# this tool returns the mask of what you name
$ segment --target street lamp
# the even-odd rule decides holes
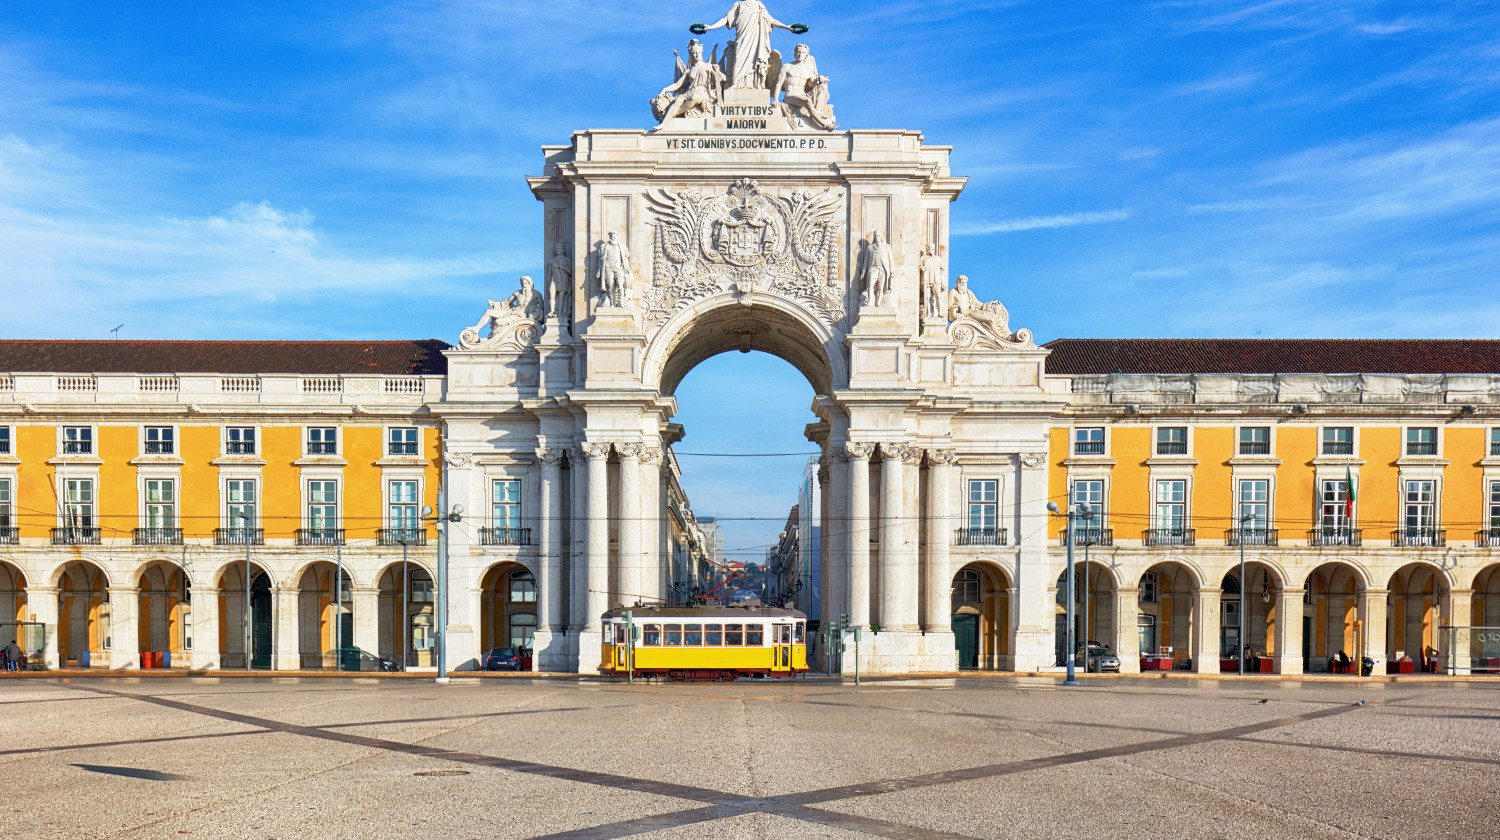
[[[1239,675],[1243,676],[1245,672],[1246,624],[1245,614],[1248,601],[1248,587],[1245,574],[1245,544],[1246,540],[1245,523],[1255,517],[1254,511],[1242,515],[1239,520],[1239,580],[1241,588],[1238,620],[1239,628],[1239,644],[1241,649],[1236,652],[1239,663]]]
[[[1075,592],[1074,542],[1075,538],[1074,518],[1080,517],[1086,520],[1092,518],[1093,510],[1087,503],[1070,504],[1066,512],[1066,522],[1065,537],[1067,563],[1066,574],[1066,673],[1065,686],[1079,686],[1075,672]],[[1046,508],[1054,514],[1062,512],[1056,502],[1049,501]]]
[[[249,514],[243,511],[236,514],[244,523],[241,532],[241,537],[244,542],[245,550],[245,590],[243,608],[244,649],[243,647],[244,666],[247,671],[251,669],[251,610],[250,606],[251,598],[251,561],[250,546],[251,518]]]
[[[424,521],[434,521],[438,531],[438,563],[436,633],[436,648],[438,660],[438,676],[435,681],[441,684],[448,683],[446,659],[446,636],[448,581],[447,556],[447,523],[462,521],[463,504],[454,503],[448,513],[435,514],[431,506],[423,506],[422,517]],[[440,484],[438,496],[439,510],[446,507],[446,488]]]
[[[410,531],[402,531],[397,540],[401,545],[403,558],[401,585],[401,608],[400,615],[397,621],[393,623],[398,634],[399,643],[402,659],[402,671],[410,666],[409,648],[410,640],[408,606],[408,588],[409,584],[408,557],[408,550],[409,542],[413,535]]]

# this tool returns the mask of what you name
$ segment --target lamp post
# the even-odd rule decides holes
[[[1086,519],[1092,517],[1092,508],[1086,503],[1070,504],[1066,512],[1065,538],[1067,565],[1065,577],[1066,581],[1066,673],[1065,686],[1078,686],[1075,670],[1075,583],[1074,544],[1075,539],[1074,518],[1080,516]],[[1053,513],[1062,512],[1056,502],[1049,501],[1046,508]]]
[[[424,521],[434,521],[438,531],[438,544],[435,641],[438,663],[438,675],[435,681],[440,684],[448,683],[446,659],[446,637],[448,584],[447,553],[447,523],[462,521],[463,504],[454,504],[449,511],[435,515],[432,507],[424,506],[422,516]],[[438,494],[439,511],[446,509],[447,490],[445,486],[440,484]]]
[[[401,608],[399,618],[393,624],[397,634],[401,655],[402,671],[410,665],[408,651],[410,639],[409,634],[408,597],[407,590],[409,583],[408,558],[408,551],[409,541],[413,535],[408,531],[403,531],[397,539],[403,549],[402,553],[403,557],[401,585]]]
[[[1241,588],[1238,620],[1239,626],[1239,640],[1240,650],[1236,651],[1239,667],[1238,674],[1243,676],[1245,672],[1246,623],[1245,614],[1248,601],[1248,586],[1245,574],[1245,544],[1246,538],[1245,523],[1255,517],[1252,511],[1240,517],[1239,542],[1239,580]]]
[[[245,548],[245,589],[243,609],[243,617],[244,645],[243,652],[245,669],[250,671],[252,662],[251,653],[251,610],[250,606],[251,598],[251,560],[250,547],[251,517],[246,512],[241,512],[236,515],[245,523],[241,529],[241,535]]]

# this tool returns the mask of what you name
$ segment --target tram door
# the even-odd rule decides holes
[[[614,624],[614,630],[615,668],[625,670],[628,666],[628,648],[626,636],[626,626],[622,624]]]
[[[792,625],[773,625],[773,670],[780,671],[791,671],[791,649]]]

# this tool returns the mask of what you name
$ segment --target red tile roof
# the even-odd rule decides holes
[[[1058,339],[1044,345],[1052,352],[1045,365],[1049,374],[1165,373],[1343,373],[1500,374],[1500,340],[1241,339]]]
[[[111,373],[166,374],[176,373],[265,374],[308,374],[445,375],[447,359],[440,353],[450,345],[432,339],[412,341],[48,341],[0,340],[0,372]]]

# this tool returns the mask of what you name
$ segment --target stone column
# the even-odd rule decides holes
[[[569,647],[576,648],[576,637],[587,626],[587,612],[588,564],[587,553],[588,535],[587,458],[581,446],[569,449],[570,510],[569,525],[569,624],[575,638],[575,642]]]
[[[43,661],[48,669],[60,669],[58,641],[59,610],[58,599],[59,590],[55,587],[42,587],[28,586],[26,590],[27,600],[27,609],[35,620],[44,625],[44,636]],[[36,651],[26,650],[28,656]]]
[[[352,640],[354,645],[368,652],[377,653],[380,648],[378,612],[379,612],[379,590],[374,587],[355,587],[351,589],[352,625]]]
[[[1300,587],[1284,587],[1273,596],[1277,599],[1276,616],[1276,649],[1275,654],[1277,673],[1284,675],[1295,675],[1303,673],[1304,662],[1302,652],[1303,642],[1304,590]]]
[[[220,668],[219,641],[218,589],[206,587],[191,588],[191,628],[192,648],[189,659],[189,667],[195,670],[208,670]]]
[[[1440,628],[1445,624],[1453,627],[1466,628],[1472,624],[1472,601],[1473,593],[1471,589],[1451,590],[1444,606],[1438,628],[1434,628],[1434,646],[1448,655],[1448,661],[1453,670],[1449,673],[1461,675],[1470,675],[1472,666],[1472,647],[1471,631],[1464,629],[1445,634]],[[1443,650],[1449,646],[1453,647],[1451,651]]]
[[[1195,672],[1202,674],[1220,674],[1219,655],[1220,608],[1221,592],[1211,587],[1200,587],[1195,594],[1191,641]]]
[[[660,447],[643,445],[640,450],[639,506],[640,532],[639,540],[640,548],[638,567],[638,594],[650,600],[665,594],[662,590],[663,570],[668,552],[663,543],[661,499],[662,487],[661,464],[664,454]]]
[[[841,615],[847,613],[848,570],[847,543],[845,532],[848,528],[847,516],[849,512],[848,496],[849,458],[842,446],[830,447],[825,450],[824,464],[820,469],[820,478],[827,472],[827,479],[823,484],[820,526],[821,570],[824,586],[821,606],[823,627],[831,627]]]
[[[1121,673],[1140,673],[1140,663],[1139,634],[1137,628],[1139,605],[1139,589],[1135,587],[1122,587],[1116,591],[1115,602],[1116,652],[1120,660]]]
[[[1046,508],[1048,495],[1045,452],[1029,452],[1016,455],[1014,531],[1019,552],[1016,580],[1017,596],[1013,601],[1013,613],[1016,626],[1012,666],[1018,671],[1031,671],[1053,666],[1056,661],[1055,589],[1060,569],[1052,561],[1048,548],[1049,533],[1056,533]]]
[[[538,448],[535,453],[541,473],[538,514],[540,556],[538,581],[537,622],[534,656],[537,660],[549,644],[552,636],[561,629],[562,601],[565,588],[562,582],[561,534],[562,492],[561,472],[562,450],[554,448]]]
[[[580,622],[581,627],[579,655],[580,667],[591,671],[597,663],[590,661],[596,656],[602,627],[601,616],[608,608],[609,552],[608,456],[611,448],[609,443],[586,443],[580,446],[587,461],[587,557],[585,610]]]
[[[871,623],[870,602],[870,529],[872,525],[869,504],[869,459],[875,445],[866,443],[848,443],[845,450],[849,461],[847,536],[848,578],[848,611],[850,627],[867,627]]]
[[[642,568],[643,564],[641,532],[641,443],[623,443],[616,446],[619,457],[619,565],[618,585],[620,594],[609,599],[611,606],[616,600],[628,606],[633,605],[641,594]]]
[[[278,588],[273,591],[273,669],[278,670],[297,670],[301,668],[300,648],[299,589]],[[247,652],[247,668],[252,654]]]
[[[896,573],[899,582],[896,592],[897,606],[895,626],[904,630],[916,631],[920,629],[921,585],[921,568],[919,559],[921,499],[920,477],[923,451],[915,447],[906,447],[901,456],[902,467],[901,502],[895,512],[899,524],[900,542],[896,545],[898,559]]]
[[[1372,675],[1384,675],[1389,653],[1387,649],[1387,602],[1390,592],[1385,589],[1367,589],[1361,594],[1358,612],[1362,625],[1361,642],[1364,656],[1368,656],[1373,660]],[[1357,664],[1361,657],[1355,657]]]
[[[109,660],[109,667],[113,669],[137,668],[139,664],[139,591],[133,587],[112,588],[108,589],[110,600],[110,626],[107,630],[111,641]]]
[[[910,628],[902,623],[902,600],[911,598],[912,593],[905,590],[906,571],[902,567],[907,561],[905,554],[905,541],[902,458],[908,450],[904,444],[882,443],[880,520],[882,524],[880,554],[880,607],[876,621],[883,631],[896,631]]]
[[[927,632],[951,633],[951,591],[953,574],[950,565],[950,548],[952,536],[949,507],[951,488],[951,465],[956,457],[955,451],[930,449],[926,453],[928,464],[928,487],[926,503],[926,546],[923,630]]]

